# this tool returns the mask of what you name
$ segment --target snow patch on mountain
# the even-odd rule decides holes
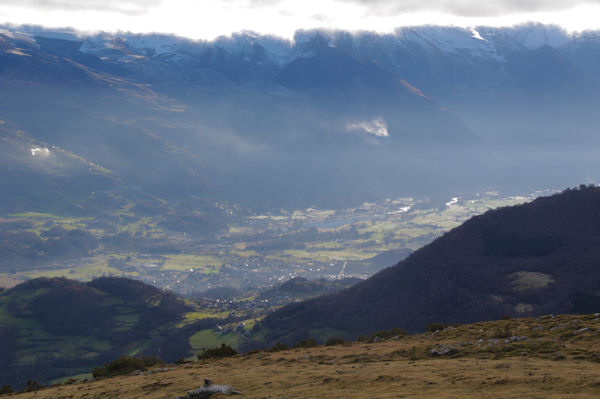
[[[82,40],[82,34],[72,29],[49,29],[38,26],[26,25],[15,28],[8,26],[4,26],[4,29],[10,31],[15,35],[14,38],[21,40],[35,41],[36,36],[40,37],[73,41],[78,41]]]
[[[172,36],[164,35],[135,35],[127,37],[125,42],[129,48],[137,50],[150,50],[153,56],[167,53],[173,53],[177,52],[179,45],[186,40]]]
[[[261,57],[281,65],[291,61],[293,59],[292,54],[292,42],[275,36],[263,35],[248,31],[237,33],[230,36],[217,38],[214,42],[206,42],[207,46],[213,46],[221,48],[232,54],[240,54],[245,56],[249,60]]]
[[[427,26],[423,27],[408,28],[402,29],[397,32],[398,37],[407,44],[417,44],[426,49],[440,50],[444,52],[468,51],[479,54],[491,54],[495,53],[495,49],[493,45],[482,37],[476,37],[471,29],[458,28],[452,27],[440,27]]]
[[[79,49],[79,51],[83,53],[96,55],[100,55],[108,51],[115,50],[119,49],[120,46],[117,45],[114,37],[104,34],[92,36],[86,38]]]
[[[483,38],[477,30],[473,29],[471,31],[473,39],[474,38],[480,40],[487,41],[487,40]]]
[[[201,55],[207,50],[220,49],[233,56],[257,65],[284,65],[300,57],[313,57],[318,49],[326,46],[342,48],[355,54],[392,65],[398,64],[398,54],[414,51],[417,47],[432,54],[449,53],[467,57],[486,58],[496,62],[503,62],[503,55],[508,51],[519,51],[536,49],[546,45],[559,48],[577,40],[594,36],[597,40],[598,32],[571,34],[557,26],[532,23],[510,27],[478,27],[468,28],[436,26],[399,27],[394,33],[383,35],[371,32],[353,32],[318,30],[299,30],[292,41],[274,36],[262,35],[247,31],[217,38],[213,41],[200,41],[160,34],[118,34],[102,33],[86,36],[73,31],[49,31],[42,28],[1,26],[0,33],[9,38],[33,41],[36,36],[82,41],[81,52],[96,55],[104,59],[127,61],[136,57],[158,57],[169,62],[181,62]]]
[[[547,45],[555,48],[559,48],[574,39],[574,35],[557,26],[537,24],[532,23],[511,27],[500,28],[478,27],[477,31],[492,42],[498,47],[514,50],[533,50]]]

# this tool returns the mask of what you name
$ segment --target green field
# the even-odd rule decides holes
[[[205,273],[218,273],[220,267],[222,263],[222,259],[214,256],[190,255],[183,255],[179,254],[177,255],[166,255],[167,260],[163,264],[162,268],[166,270],[176,270],[183,271],[200,269]]]
[[[341,266],[329,267],[336,262],[355,262],[353,270],[357,277],[363,277],[376,271],[370,262],[371,258],[386,251],[404,248],[416,250],[471,217],[492,208],[519,204],[533,196],[501,196],[496,193],[488,193],[449,201],[445,206],[411,198],[386,199],[346,209],[291,209],[257,215],[250,215],[230,219],[227,230],[211,241],[195,242],[193,236],[172,232],[161,227],[161,217],[137,216],[132,202],[113,212],[109,223],[100,223],[91,217],[71,217],[48,213],[25,212],[11,215],[12,220],[23,220],[32,224],[25,230],[35,233],[43,243],[48,230],[57,227],[66,230],[82,229],[100,237],[123,233],[130,237],[139,237],[140,242],[124,250],[99,247],[94,252],[66,262],[60,261],[40,262],[34,266],[20,265],[0,274],[0,285],[11,286],[16,282],[38,277],[62,276],[83,281],[106,275],[139,278],[156,285],[183,293],[199,291],[221,285],[240,287],[249,284],[259,286],[272,284],[270,277],[302,275],[311,278],[332,277]],[[152,250],[152,245],[142,251],[135,249],[153,242],[164,249]],[[364,273],[356,262],[364,262]]]
[[[217,347],[224,343],[233,347],[237,347],[239,343],[240,337],[235,333],[220,334],[215,332],[212,330],[207,329],[199,331],[190,337],[189,342],[191,348],[195,351],[200,351],[207,348]]]
[[[89,263],[74,267],[68,268],[48,270],[38,271],[31,271],[17,274],[20,276],[29,279],[43,277],[64,277],[84,281],[88,281],[100,276],[119,276],[136,277],[140,274],[136,272],[124,272],[113,267],[108,266],[107,258],[103,256],[99,256],[99,257],[92,259],[92,263]]]

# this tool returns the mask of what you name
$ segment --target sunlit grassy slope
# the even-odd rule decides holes
[[[600,319],[597,314],[580,316],[546,316],[535,319],[521,319],[486,322],[449,328],[433,333],[393,337],[378,343],[355,342],[351,344],[248,354],[221,360],[210,360],[160,369],[138,375],[55,387],[16,396],[22,398],[173,398],[202,385],[203,378],[211,378],[215,383],[232,385],[243,392],[245,398],[482,398],[597,398],[600,394]],[[431,350],[449,353],[436,356]]]

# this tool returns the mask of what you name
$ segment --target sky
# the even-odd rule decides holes
[[[0,0],[0,23],[13,25],[26,24],[40,25],[53,28],[72,28],[85,32],[105,31],[109,32],[124,31],[139,33],[168,33],[195,39],[211,40],[219,36],[242,31],[252,31],[262,34],[270,34],[291,39],[297,29],[338,29],[352,31],[373,31],[383,33],[393,32],[398,27],[430,24],[469,27],[482,26],[508,26],[531,21],[559,25],[571,32],[592,29],[600,29],[600,0],[376,0]]]

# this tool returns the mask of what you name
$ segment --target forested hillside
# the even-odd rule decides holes
[[[498,319],[505,315],[514,316],[528,316],[555,313],[581,313],[599,311],[600,305],[600,188],[583,186],[549,197],[541,197],[528,204],[497,209],[471,219],[413,254],[405,260],[342,292],[287,306],[268,316],[257,329],[270,340],[296,341],[303,337],[326,334],[331,331],[350,337],[392,327],[399,327],[414,331],[422,331],[429,322],[451,323]]]

